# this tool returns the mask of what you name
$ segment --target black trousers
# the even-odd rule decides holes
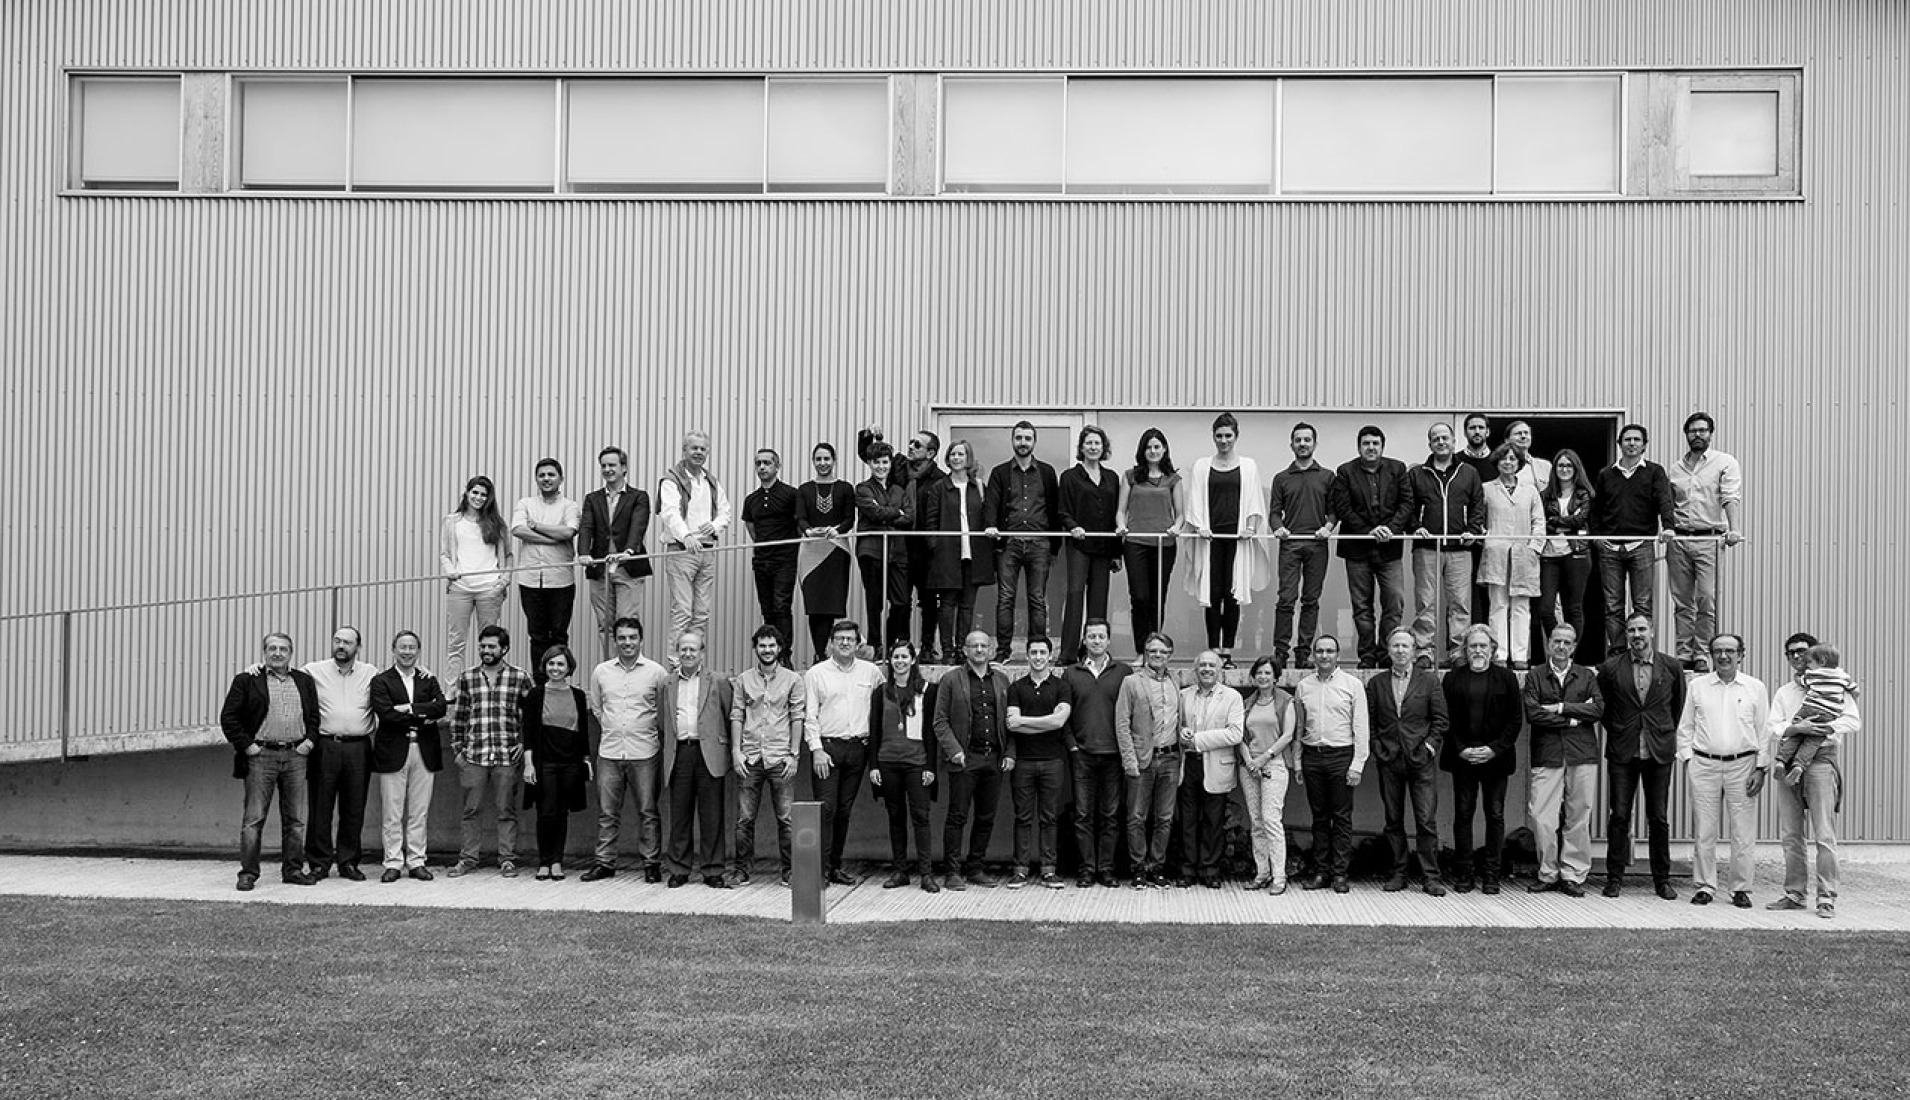
[[[1216,539],[1209,544],[1209,604],[1204,615],[1208,647],[1231,651],[1236,640],[1241,613],[1240,606],[1233,592],[1233,568],[1240,542],[1231,538]],[[1224,532],[1216,529],[1217,534],[1233,534],[1232,528]]]
[[[1607,761],[1608,782],[1607,875],[1624,875],[1632,862],[1632,818],[1638,788],[1643,787],[1648,831],[1649,866],[1654,883],[1663,883],[1670,877],[1669,828],[1668,812],[1671,780],[1675,765],[1646,759],[1635,759],[1627,761]]]
[[[1175,563],[1177,550],[1173,541],[1169,540],[1158,546],[1134,541],[1124,542],[1122,551],[1129,591],[1136,654],[1140,653],[1146,636],[1160,629],[1167,589]]]
[[[315,747],[308,765],[308,796],[305,858],[314,868],[328,868],[334,863],[357,866],[361,855],[361,838],[369,784],[369,736],[343,742],[322,736],[315,741]],[[333,834],[334,805],[336,809],[336,841]]]
[[[814,793],[821,806],[821,830],[827,845],[822,871],[826,874],[839,870],[849,831],[852,809],[868,766],[866,741],[843,738],[827,738],[822,743],[832,766],[827,778],[812,775]]]
[[[1121,802],[1127,784],[1119,754],[1081,751],[1073,754],[1074,816],[1076,839],[1083,873],[1090,871],[1113,875],[1116,851],[1124,821]]]
[[[876,652],[878,664],[886,660],[886,646],[908,637],[909,609],[909,585],[906,562],[892,558],[885,564],[881,557],[857,557],[865,601],[865,626],[872,649]]]
[[[1107,615],[1110,580],[1116,558],[1090,556],[1069,543],[1063,547],[1063,557],[1066,564],[1066,587],[1064,601],[1063,628],[1058,653],[1063,661],[1079,661],[1083,653],[1081,641],[1087,619],[1105,619]]]
[[[536,829],[539,866],[562,862],[567,844],[572,791],[585,782],[583,763],[570,764],[543,764],[538,769],[539,782],[531,788],[535,791]]]
[[[529,644],[530,670],[536,683],[541,684],[545,681],[542,656],[553,645],[568,645],[568,629],[571,621],[576,589],[573,584],[561,587],[535,588],[520,586],[519,592],[526,623]]]
[[[1306,746],[1302,754],[1303,778],[1312,817],[1312,853],[1317,873],[1338,877],[1347,876],[1352,850],[1352,825],[1354,789],[1345,782],[1356,750],[1351,746],[1324,747]]]
[[[970,757],[968,769],[954,773],[948,777],[949,806],[944,822],[944,861],[950,872],[969,873],[979,868],[986,858],[1002,787],[1002,777],[997,758],[992,755],[978,760]],[[963,829],[969,825],[972,816],[973,824],[964,843]]]
[[[1483,775],[1473,768],[1461,766],[1452,772],[1455,816],[1453,828],[1456,878],[1472,878],[1474,865],[1473,820],[1482,796],[1485,821],[1485,850],[1479,869],[1484,878],[1496,880],[1500,875],[1505,833],[1504,808],[1509,779],[1507,775]]]
[[[1057,758],[1044,759],[1020,759],[1011,775],[1011,793],[1015,819],[1014,858],[1017,869],[1031,869],[1045,874],[1057,870],[1058,827],[1066,762]]]
[[[923,778],[923,767],[892,764],[878,764],[875,770],[881,777],[879,794],[886,807],[893,867],[898,871],[908,870],[908,847],[911,834],[914,840],[917,865],[921,873],[927,874],[931,865],[930,805],[932,788]]]
[[[1180,824],[1182,845],[1181,875],[1207,881],[1218,880],[1226,806],[1229,795],[1207,792],[1204,787],[1202,762],[1198,754],[1192,754],[1185,764],[1181,785],[1178,792],[1176,817]]]
[[[1423,874],[1429,881],[1439,878],[1437,816],[1436,760],[1414,763],[1400,760],[1380,763],[1378,767],[1381,794],[1385,817],[1385,832],[1392,854],[1394,874],[1403,876],[1408,872],[1409,846],[1405,830],[1406,803],[1410,796],[1416,832],[1414,841]]]
[[[928,586],[928,578],[932,549],[925,540],[911,540],[905,569],[908,587],[921,614],[920,648],[923,653],[937,649],[938,632],[943,593]],[[908,610],[906,599],[902,608],[904,632],[906,632]]]
[[[792,650],[794,641],[792,605],[797,563],[793,552],[785,557],[759,551],[752,559],[752,570],[763,623],[781,630],[784,645],[783,664],[793,668]]]
[[[669,828],[665,859],[668,870],[672,875],[697,873],[706,877],[723,874],[726,862],[723,847],[727,835],[723,823],[725,781],[711,772],[705,762],[698,741],[680,740],[668,784]]]

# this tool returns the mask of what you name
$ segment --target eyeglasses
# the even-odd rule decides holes
[[[1791,648],[1785,650],[1785,656],[1789,658],[1794,658],[1808,655],[1809,647],[1800,646]]]
[[[907,449],[912,450],[917,450],[924,449],[925,444],[920,441],[914,440],[909,440],[906,445]]]

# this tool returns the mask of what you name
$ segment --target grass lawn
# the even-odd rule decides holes
[[[1471,1096],[1904,1095],[1910,1015],[1910,937],[1894,935],[1041,925],[978,922],[818,928],[715,918],[0,898],[0,1097],[594,1096]]]

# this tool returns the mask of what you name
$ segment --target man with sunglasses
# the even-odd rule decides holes
[[[921,615],[921,663],[940,664],[947,660],[959,660],[959,654],[942,654],[936,642],[940,616],[940,592],[928,586],[928,573],[933,554],[932,538],[914,534],[906,539],[905,579]],[[891,466],[890,483],[906,486],[910,514],[919,518],[922,514],[922,503],[938,482],[947,479],[947,473],[937,462],[941,448],[941,438],[931,430],[919,429],[904,444],[903,454]],[[872,447],[883,440],[882,430],[872,426],[859,431],[858,454],[867,462]]]
[[[1769,755],[1767,737],[1768,693],[1761,682],[1739,671],[1745,644],[1740,636],[1722,632],[1710,640],[1711,671],[1691,681],[1678,731],[1678,759],[1688,762],[1687,775],[1696,825],[1693,859],[1694,905],[1709,905],[1718,886],[1716,848],[1723,813],[1730,816],[1729,884],[1733,906],[1750,909],[1754,874],[1753,851],[1756,838],[1756,799],[1763,786]]]
[[[1841,807],[1842,781],[1838,760],[1844,737],[1860,731],[1862,723],[1855,699],[1847,695],[1838,718],[1826,723],[1797,722],[1796,715],[1806,697],[1802,682],[1808,653],[1819,639],[1801,631],[1788,637],[1783,648],[1793,676],[1774,691],[1769,709],[1769,744],[1774,746],[1789,732],[1823,734],[1825,741],[1798,784],[1774,783],[1779,809],[1779,833],[1785,861],[1784,895],[1765,907],[1774,910],[1805,910],[1809,905],[1806,843],[1815,848],[1816,914],[1823,918],[1833,918],[1838,890],[1837,815]]]

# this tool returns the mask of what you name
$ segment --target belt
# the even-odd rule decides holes
[[[1732,762],[1756,755],[1756,749],[1746,751],[1731,755],[1720,755],[1694,749],[1693,751],[1695,755],[1706,759],[1721,762]]]
[[[1177,743],[1172,745],[1162,746],[1156,746],[1154,750],[1155,755],[1168,755],[1181,753],[1184,750],[1182,746]]]
[[[833,741],[847,743],[866,743],[870,738],[866,735],[860,736],[824,736],[823,741]]]
[[[272,741],[256,740],[254,743],[265,749],[284,750],[288,750],[295,749],[302,741],[294,741],[276,742]]]
[[[1706,527],[1704,528],[1683,528],[1675,530],[1677,534],[1687,536],[1712,536],[1725,534],[1727,529],[1720,527]]]
[[[364,734],[354,735],[342,735],[338,734],[321,732],[318,736],[338,742],[354,742],[365,741],[369,739],[369,735]]]

